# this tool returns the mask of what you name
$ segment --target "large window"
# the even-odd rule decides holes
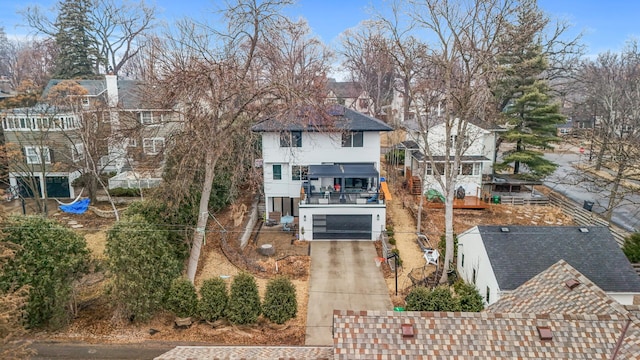
[[[481,163],[464,163],[460,165],[460,170],[459,174],[462,175],[480,175],[481,171]]]
[[[24,150],[27,164],[42,164],[41,160],[44,159],[44,164],[51,164],[51,156],[50,151],[48,147],[41,147],[43,148],[32,146],[25,146]]]
[[[164,148],[164,138],[159,137],[157,138],[144,138],[143,141],[143,150],[145,154],[150,155],[154,155],[158,154],[162,152]]]
[[[293,167],[292,165],[292,180],[308,180],[308,166],[298,166],[294,165]]]
[[[282,166],[279,164],[274,164],[273,166],[272,164],[273,176],[273,180],[281,180],[282,178]]]
[[[300,131],[292,131],[290,132],[285,132],[281,133],[280,138],[280,146],[283,147],[302,147],[302,132]]]
[[[363,132],[350,132],[346,133],[342,133],[342,147],[363,147]]]
[[[153,112],[149,111],[142,111],[144,112],[140,112],[140,120],[141,124],[146,125],[153,125],[162,123],[162,114],[154,114]]]

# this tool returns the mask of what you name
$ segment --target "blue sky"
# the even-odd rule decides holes
[[[588,54],[592,55],[609,50],[619,51],[626,41],[633,36],[640,39],[640,0],[539,0],[540,7],[553,18],[567,19],[573,25],[572,32],[576,34],[580,32],[584,32],[583,43],[588,47]],[[372,5],[381,10],[385,6],[386,0],[298,0],[297,4],[286,12],[289,16],[295,18],[302,17],[306,18],[313,32],[329,45],[334,44],[337,40],[338,35],[346,29],[356,26],[360,21],[370,18]],[[185,17],[201,18],[225,2],[218,0],[154,0],[146,3],[155,3],[161,11],[159,17],[169,22],[176,18]],[[51,0],[27,1],[9,0],[0,0],[0,26],[4,27],[7,34],[24,35],[29,29],[15,26],[21,23],[21,16],[17,14],[18,10],[23,9],[28,5],[37,4],[48,10],[57,1]]]

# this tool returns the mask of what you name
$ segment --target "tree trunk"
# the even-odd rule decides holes
[[[621,182],[624,175],[624,169],[625,169],[624,165],[618,164],[618,169],[615,177],[613,181],[612,187],[609,195],[609,199],[608,203],[607,208],[604,214],[605,219],[610,223],[611,221],[613,210],[618,204],[618,191]]]
[[[453,189],[448,189],[446,196],[445,207],[445,237],[446,245],[444,261],[443,267],[443,271],[441,277],[439,281],[440,284],[446,284],[448,281],[448,273],[450,269],[450,265],[453,261],[454,244],[453,223],[453,211],[454,193]],[[454,188],[450,185],[449,187]]]
[[[190,253],[187,269],[187,276],[190,281],[194,283],[202,245],[205,237],[205,231],[208,219],[208,208],[210,196],[212,189],[213,181],[215,177],[215,165],[217,161],[216,155],[212,151],[206,152],[205,161],[205,177],[203,182],[200,200],[198,218]]]
[[[515,161],[514,164],[514,174],[518,174],[519,172],[520,167],[520,163],[519,161]],[[522,145],[521,147],[522,141],[520,140],[518,140],[516,144],[516,151],[518,152],[522,150]]]
[[[603,158],[609,143],[609,139],[608,135],[604,135],[602,143],[599,151],[597,155],[596,164],[594,169],[595,171],[599,171],[601,169],[603,161]]]

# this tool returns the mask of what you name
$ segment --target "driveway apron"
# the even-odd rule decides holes
[[[333,310],[392,310],[392,305],[388,289],[383,277],[381,269],[376,266],[375,260],[377,256],[374,243],[369,241],[312,241],[311,246],[311,263],[306,336],[305,345],[318,345],[333,346],[332,328]]]

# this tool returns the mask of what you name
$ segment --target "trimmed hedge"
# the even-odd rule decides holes
[[[267,319],[277,324],[282,324],[297,315],[297,310],[296,289],[289,279],[285,277],[279,277],[269,281],[267,285],[263,307],[263,313]]]
[[[166,308],[172,312],[178,317],[184,318],[193,316],[196,314],[198,306],[198,299],[196,290],[193,284],[188,280],[184,278],[177,278],[173,280],[169,289],[166,301]]]
[[[200,289],[201,298],[198,305],[198,313],[201,319],[208,321],[215,321],[223,317],[228,301],[228,295],[226,283],[222,278],[214,278],[212,279],[208,279],[204,281]]]
[[[242,273],[234,277],[231,287],[230,295],[228,305],[225,312],[227,319],[234,324],[251,324],[256,323],[261,313],[261,306],[258,288],[254,277],[246,273]]]

